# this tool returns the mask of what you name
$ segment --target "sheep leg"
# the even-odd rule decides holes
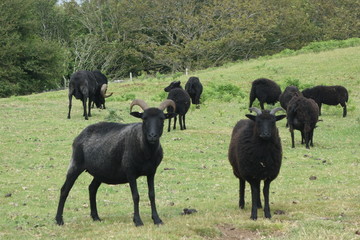
[[[135,226],[142,226],[143,224],[143,223],[140,217],[139,210],[139,203],[140,197],[138,191],[136,179],[130,179],[129,182],[132,194],[133,201],[134,207],[134,212],[133,221],[135,224]]]
[[[245,203],[244,197],[245,195],[245,186],[246,182],[245,180],[240,178],[239,181],[239,187],[240,185],[239,192],[239,207],[242,209],[244,209]]]
[[[168,121],[168,132],[170,132],[171,126],[171,118],[169,118]]]
[[[305,138],[304,131],[301,131],[301,144],[304,144],[305,142]]]
[[[319,111],[319,116],[321,116],[321,109],[322,103],[318,103]]]
[[[268,179],[264,181],[263,196],[264,194],[264,210],[265,218],[269,218],[270,220],[271,216],[269,202],[269,192],[271,180],[268,180]]]
[[[290,130],[292,142],[292,148],[295,148],[294,137],[294,131],[292,127],[293,126],[290,126]]]
[[[186,129],[185,119],[185,115],[183,115],[183,129]]]
[[[175,131],[176,127],[177,116],[174,117],[174,123],[173,128]],[[179,120],[180,122],[180,117],[181,117],[179,114]]]
[[[183,125],[183,115],[179,115],[179,120],[180,130],[184,130]]]
[[[69,96],[69,109],[67,118],[70,119],[70,114],[72,106],[72,94],[69,94],[68,98]]]
[[[94,221],[101,221],[101,220],[98,215],[97,208],[96,197],[97,191],[102,182],[98,181],[94,178],[90,185],[89,186],[90,205],[91,211],[91,216]]]
[[[347,113],[347,107],[345,103],[341,103],[341,105],[343,108],[343,117],[346,117]]]
[[[258,183],[257,189],[258,187],[259,191],[257,202],[257,208],[259,209],[263,208],[262,207],[260,196],[260,188],[261,190],[260,185],[260,180]]]
[[[310,132],[310,136],[309,140],[310,142],[310,146],[313,147],[313,134],[314,130],[313,128]]]
[[[67,174],[66,180],[64,184],[61,189],[60,197],[55,220],[58,225],[62,225],[64,224],[63,217],[63,211],[65,203],[66,200],[70,191],[79,175],[84,171],[82,170],[78,170],[74,168],[70,168]]]
[[[309,149],[310,149],[309,144],[309,134],[310,136],[309,132],[305,132],[304,134],[305,136],[305,140],[306,148]]]
[[[258,201],[260,193],[259,184],[260,181],[259,180],[255,180],[251,182],[250,181],[251,188],[252,200],[252,204],[251,217],[249,217],[253,220],[256,220],[257,218]]]
[[[155,225],[164,224],[158,215],[156,207],[155,198],[154,180],[154,174],[147,176],[148,189],[148,193],[151,205],[152,217],[153,220]]]
[[[91,102],[92,102],[90,98],[89,97],[88,104],[88,117],[91,117]]]
[[[260,102],[260,106],[263,111],[264,109],[264,103],[262,102]]]
[[[83,108],[84,112],[83,115],[85,118],[85,120],[88,120],[87,108],[86,104],[87,100],[85,97],[82,101],[83,103]]]

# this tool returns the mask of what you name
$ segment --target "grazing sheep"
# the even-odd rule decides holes
[[[171,83],[170,84],[170,85],[164,89],[165,92],[169,92],[167,99],[170,99],[174,101],[176,105],[176,109],[175,114],[179,115],[179,119],[180,129],[182,130],[186,129],[185,116],[187,112],[190,107],[190,97],[188,93],[183,89],[182,88],[180,84],[180,81],[175,81]],[[168,131],[169,132],[170,132],[171,124],[171,118],[169,118]],[[175,115],[174,120],[174,124],[173,129],[176,129],[176,122],[177,118]],[[169,112],[173,111],[170,106],[167,111]]]
[[[97,83],[99,87],[96,91],[100,91],[100,94],[96,94],[95,97],[96,98],[95,102],[100,102],[100,106],[97,106],[97,107],[102,109],[106,109],[105,104],[105,98],[110,97],[113,93],[108,94],[110,95],[106,95],[107,90],[108,86],[108,80],[106,76],[98,70],[91,71],[94,75],[96,79]],[[94,106],[94,102],[92,106],[93,108]]]
[[[232,166],[234,175],[239,179],[240,187],[239,191],[240,195],[239,202],[239,207],[243,210],[245,203],[244,199],[245,189],[245,181],[249,182],[251,186],[252,204],[251,219],[257,220],[257,209],[262,207],[260,197],[260,182],[264,179],[264,186],[263,190],[265,207],[264,208],[265,218],[271,218],[269,203],[269,192],[270,184],[277,176],[281,167],[282,155],[282,148],[280,139],[275,122],[283,119],[286,115],[275,116],[276,112],[283,109],[277,108],[270,111],[266,110],[261,110],[253,107],[249,110],[255,111],[258,115],[245,114],[250,119],[241,120],[236,124],[232,132],[231,140],[228,153],[228,158]]]
[[[160,138],[162,134],[164,121],[167,118],[172,117],[173,113],[164,114],[163,110],[169,106],[175,107],[175,103],[169,99],[160,104],[160,108],[149,108],[143,100],[134,100],[130,106],[130,114],[135,117],[142,119],[142,123],[122,124],[118,123],[102,122],[88,126],[75,139],[73,143],[73,152],[65,183],[62,187],[56,217],[56,221],[59,226],[64,224],[62,216],[65,202],[70,191],[74,183],[80,174],[85,171],[89,172],[94,178],[89,186],[91,217],[95,220],[100,221],[97,210],[96,201],[96,193],[101,183],[114,184],[120,184],[129,183],[131,190],[134,206],[134,215],[133,220],[136,226],[143,225],[139,212],[139,196],[136,179],[140,176],[147,176],[149,196],[154,224],[162,224],[162,220],[158,216],[155,203],[154,178],[158,166],[162,160],[163,152],[160,142]],[[131,112],[132,108],[136,105],[140,106],[145,112]]]
[[[296,147],[295,146],[294,141],[294,129],[301,131],[302,142],[301,140],[302,145],[305,142],[307,150],[309,147],[309,142],[313,148],[313,133],[315,128],[318,121],[319,111],[318,105],[316,103],[313,99],[309,99],[302,96],[295,95],[288,104],[287,109],[287,121],[291,135],[292,141],[292,148]]]
[[[280,94],[279,101],[282,108],[286,110],[289,102],[292,98],[292,97],[296,95],[301,96],[302,96],[302,94],[296,86],[287,86],[284,91]]]
[[[281,90],[278,84],[273,81],[269,79],[263,78],[259,78],[261,79],[257,79],[252,82],[252,86],[250,94],[250,101],[249,108],[251,108],[253,103],[257,97],[258,101],[259,100],[262,111],[264,108],[264,103],[271,104],[275,104],[279,99],[280,93],[281,95]]]
[[[203,89],[203,87],[198,77],[190,77],[187,82],[185,86],[185,89],[189,95],[192,101],[192,104],[196,104],[197,105],[196,108],[200,108],[200,97],[202,93]]]
[[[96,77],[93,72],[89,71],[82,70],[74,73],[71,75],[69,83],[69,94],[68,92],[69,104],[68,119],[70,119],[70,114],[72,106],[72,96],[75,96],[76,99],[80,99],[83,104],[83,115],[87,121],[89,116],[91,118],[91,103],[94,102],[97,107],[99,107],[106,102],[104,99],[112,95],[106,95],[105,93],[107,89],[107,84],[98,84]],[[88,106],[86,105],[88,100]]]
[[[323,103],[329,105],[336,105],[340,104],[343,108],[343,117],[346,117],[347,113],[347,108],[346,104],[348,101],[348,92],[346,88],[342,86],[327,86],[319,85],[321,86],[316,86],[312,88],[308,88],[303,90],[302,93],[304,97],[314,99],[317,104],[319,108],[319,115],[321,115],[321,107]]]

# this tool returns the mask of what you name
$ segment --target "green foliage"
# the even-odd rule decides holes
[[[124,93],[124,94],[113,96],[112,97],[107,99],[107,101],[112,102],[124,102],[135,99],[136,97],[137,96],[133,93]]]
[[[159,94],[155,95],[150,99],[155,102],[160,102],[166,99],[167,99],[167,97],[168,93],[164,91],[161,91]]]
[[[217,100],[225,102],[229,102],[231,101],[244,99],[245,95],[238,86],[231,84],[220,84],[210,83],[207,87],[206,85],[204,92],[201,97],[203,103],[209,100]]]
[[[0,83],[3,86],[0,91],[0,97],[7,97],[13,95],[20,95],[58,88],[61,81],[61,77],[64,72],[63,64],[65,59],[63,52],[64,50],[57,42],[41,38],[37,34],[37,29],[38,19],[32,13],[33,1],[29,0],[23,1],[12,1],[6,0],[2,4],[0,11],[0,34],[2,35],[0,47]]]
[[[292,56],[298,50],[316,52],[339,47],[338,43],[329,40],[343,40],[360,36],[360,21],[356,9],[360,8],[360,1],[346,0],[333,1],[285,0],[246,0],[242,1],[222,0],[208,0],[204,1],[192,0],[183,1],[173,0],[160,0],[122,1],[114,0],[102,1],[98,0],[86,1],[68,1],[59,3],[55,0],[4,0],[1,5],[0,14],[0,79],[2,87],[0,97],[43,91],[59,87],[63,76],[69,77],[73,72],[82,69],[92,70],[98,69],[104,72],[110,79],[127,78],[131,72],[134,77],[142,75],[155,75],[157,79],[161,79],[163,74],[171,73],[174,80],[180,77],[186,68],[192,71],[217,66],[240,60],[245,60],[275,54],[281,52],[279,56]],[[353,38],[344,47],[351,45],[356,46],[359,40]],[[269,69],[273,74],[278,74],[282,69],[278,67]],[[307,45],[315,41],[319,43]]]
[[[109,109],[108,107],[107,112],[108,110],[108,114],[105,118],[106,121],[113,122],[123,122],[124,120],[120,115],[119,111],[118,111],[114,109]]]

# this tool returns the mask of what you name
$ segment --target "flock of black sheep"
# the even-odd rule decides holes
[[[165,119],[168,119],[168,132],[171,128],[171,119],[174,119],[173,129],[175,129],[178,115],[181,130],[186,129],[185,117],[191,103],[199,107],[203,87],[198,77],[190,77],[185,86],[185,91],[177,80],[173,82],[163,90],[168,92],[168,97],[157,107],[149,107],[147,103],[140,99],[135,99],[130,106],[130,114],[143,122],[129,124],[102,122],[88,126],[75,139],[73,143],[73,151],[65,182],[61,189],[59,202],[55,220],[58,225],[63,225],[63,212],[66,199],[78,176],[85,171],[93,176],[93,180],[89,186],[91,216],[94,221],[101,221],[97,211],[96,198],[97,191],[101,183],[112,184],[120,184],[129,183],[132,195],[134,210],[133,221],[136,226],[143,225],[139,211],[139,196],[136,179],[141,176],[147,176],[149,198],[151,205],[151,213],[154,224],[158,225],[163,223],[158,214],[155,201],[154,179],[156,171],[163,157],[163,151],[160,143]],[[229,146],[228,157],[234,174],[239,180],[239,207],[244,208],[245,182],[249,183],[251,187],[251,219],[256,220],[258,208],[262,208],[260,197],[260,181],[264,181],[263,193],[264,197],[264,217],[271,218],[269,195],[270,184],[277,176],[280,170],[282,158],[282,148],[276,122],[286,117],[292,140],[292,147],[295,147],[294,140],[294,129],[301,131],[301,143],[305,144],[307,148],[313,147],[313,133],[320,116],[322,104],[333,105],[341,104],[343,108],[343,118],[347,113],[346,104],[348,100],[348,93],[345,87],[339,86],[318,86],[301,91],[295,86],[288,86],[282,93],[278,84],[269,79],[261,78],[252,82],[250,96],[249,111],[257,114],[246,114],[247,119],[239,120],[233,129]],[[84,111],[83,115],[86,120],[91,116],[91,105],[95,104],[98,108],[105,108],[105,98],[112,96],[106,94],[108,82],[106,76],[99,71],[78,71],[71,76],[69,86],[69,119],[72,105],[72,96],[82,101]],[[271,110],[264,110],[264,103],[273,104],[279,101],[282,108],[278,107]],[[259,100],[261,109],[252,106],[255,99]],[[141,107],[142,112],[131,111],[136,106]],[[276,115],[278,111],[286,111],[286,114]]]

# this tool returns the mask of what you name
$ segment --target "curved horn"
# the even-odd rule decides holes
[[[176,105],[174,101],[169,99],[164,100],[161,104],[160,103],[159,109],[163,111],[164,110],[169,106],[173,107],[175,113],[176,107]]]
[[[261,115],[262,113],[263,112],[259,109],[255,107],[248,108],[250,109],[248,110],[253,111],[257,113],[257,115]]]
[[[101,92],[101,94],[104,98],[108,98],[108,97],[112,96],[113,93],[111,93],[108,95],[106,95],[107,88],[107,84],[103,84],[101,87],[100,94]]]
[[[271,115],[275,115],[276,112],[281,111],[285,111],[283,108],[279,107],[278,108],[272,109],[270,112]]]
[[[132,111],[132,107],[136,105],[140,106],[143,110],[146,110],[148,107],[147,103],[143,100],[141,99],[135,99],[130,105],[130,112]]]

